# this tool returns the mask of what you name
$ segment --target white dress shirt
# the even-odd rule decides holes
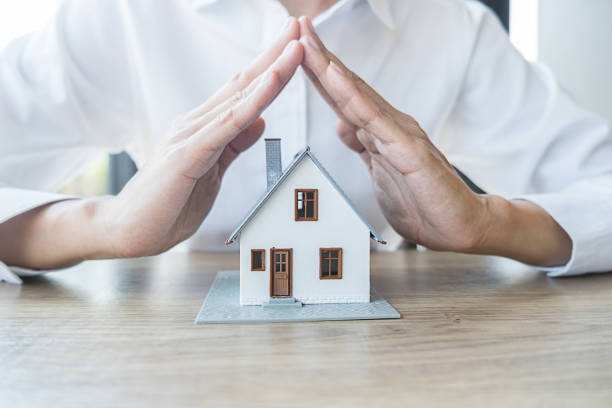
[[[413,116],[450,161],[486,191],[510,198],[524,198],[543,206],[568,233],[573,241],[573,253],[567,266],[546,269],[555,276],[612,270],[612,139],[608,122],[576,106],[545,67],[527,63],[513,47],[497,19],[478,2],[459,0],[341,0],[313,21],[325,44],[395,107]],[[64,197],[52,193],[103,152],[117,152],[125,148],[140,166],[165,136],[174,117],[202,103],[273,41],[289,13],[275,0],[225,1],[64,0],[52,24],[44,31],[28,35],[11,43],[0,56],[0,222],[35,207]],[[400,240],[389,226],[374,199],[367,170],[359,158],[341,143],[334,132],[335,115],[300,70],[264,114],[267,137],[281,137],[284,164],[307,143],[371,224],[395,247]],[[264,144],[261,140],[235,162],[227,172],[215,205],[189,246],[205,250],[221,250],[228,235],[265,189]],[[4,267],[22,274],[28,271]]]

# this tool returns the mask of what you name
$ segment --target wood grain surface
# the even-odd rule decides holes
[[[549,279],[543,274],[506,259],[407,250],[373,255],[372,284],[403,316],[397,320],[240,325],[194,326],[194,320],[217,270],[238,268],[237,254],[188,254],[176,252],[145,259],[90,262],[42,277],[28,279],[22,287],[0,283],[0,407],[187,406],[273,406],[294,407],[361,406],[384,407],[429,406],[612,406],[612,274],[560,279]]]

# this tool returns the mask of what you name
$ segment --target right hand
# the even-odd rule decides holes
[[[106,257],[128,257],[152,255],[165,251],[195,233],[209,212],[217,195],[224,172],[236,157],[259,139],[265,126],[261,113],[275,98],[292,76],[302,60],[303,54],[302,44],[296,41],[299,37],[299,25],[295,18],[289,18],[279,38],[273,46],[262,54],[244,71],[237,75],[206,102],[175,121],[167,141],[116,197],[109,197],[99,203],[99,213],[102,227],[105,233],[100,236],[104,241]]]

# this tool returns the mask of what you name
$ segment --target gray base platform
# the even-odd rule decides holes
[[[371,303],[321,304],[307,304],[297,308],[265,308],[261,306],[239,306],[239,288],[240,280],[239,271],[235,270],[228,271],[219,271],[196,319],[196,324],[227,323],[261,323],[338,320],[385,319],[395,319],[400,318],[400,314],[383,298],[371,290]]]

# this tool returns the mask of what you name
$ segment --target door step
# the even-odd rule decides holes
[[[303,306],[302,302],[298,301],[292,297],[284,297],[280,298],[270,298],[269,302],[265,302],[261,305],[264,309],[271,308],[299,308]]]

